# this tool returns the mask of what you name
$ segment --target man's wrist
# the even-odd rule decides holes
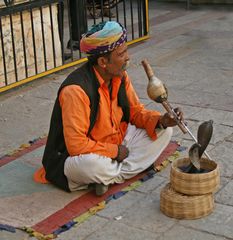
[[[112,158],[112,160],[116,160],[116,162],[119,156],[119,144],[117,148],[117,150],[118,148],[116,157]]]

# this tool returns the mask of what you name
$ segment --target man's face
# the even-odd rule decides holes
[[[106,73],[113,76],[118,76],[122,77],[123,72],[125,71],[129,64],[129,59],[130,59],[128,54],[127,47],[126,43],[123,43],[122,45],[117,48],[111,53],[107,63],[106,66]]]

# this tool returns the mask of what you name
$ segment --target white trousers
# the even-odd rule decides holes
[[[78,156],[68,157],[65,162],[64,173],[68,180],[69,187],[71,191],[79,190],[87,188],[89,183],[102,183],[105,185],[116,183],[122,183],[126,179],[131,178],[146,169],[154,163],[161,153],[166,147],[170,141],[172,136],[172,128],[168,128],[164,130],[160,130],[157,132],[158,138],[154,141],[151,140],[144,129],[139,129],[134,126],[129,124],[123,143],[129,150],[129,156],[120,163],[111,159],[111,158],[92,153],[90,154],[82,154]]]

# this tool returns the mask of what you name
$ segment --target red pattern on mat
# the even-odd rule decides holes
[[[107,199],[111,195],[119,191],[125,187],[138,180],[145,176],[148,173],[144,172],[132,178],[121,184],[115,184],[111,186],[107,193],[100,197],[96,196],[93,191],[89,192],[74,200],[68,204],[62,209],[58,211],[51,215],[47,218],[33,226],[32,227],[35,231],[39,232],[45,235],[49,234],[53,232],[76,217],[88,211],[92,207],[96,205],[102,201]],[[159,165],[165,160],[172,154],[177,150],[178,144],[174,142],[171,142],[156,161],[156,165]]]
[[[113,194],[120,191],[123,188],[143,177],[147,173],[142,173],[127,181],[122,184],[116,184],[112,186],[111,187],[103,196],[99,197],[95,195],[94,191],[89,192],[74,200],[68,204],[62,209],[58,211],[44,220],[33,226],[32,227],[35,231],[39,232],[45,235],[49,234],[53,232],[76,217],[86,212],[92,207],[96,205],[107,198],[108,197]]]
[[[40,139],[39,139],[34,142],[28,147],[22,149],[11,155],[7,155],[0,157],[0,167],[10,162],[15,160],[20,157],[44,145],[45,145],[46,141],[47,141],[47,137],[45,137]]]

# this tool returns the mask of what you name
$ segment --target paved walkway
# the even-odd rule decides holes
[[[157,3],[150,0],[150,23],[151,39],[133,46],[129,49],[132,59],[132,63],[129,73],[141,100],[150,108],[164,110],[149,100],[146,93],[147,80],[146,75],[140,63],[143,58],[147,58],[153,67],[157,75],[167,86],[169,93],[169,101],[174,106],[180,106],[183,110],[188,124],[195,136],[199,124],[205,120],[214,119],[214,134],[207,150],[213,159],[219,163],[221,174],[221,188],[215,195],[215,210],[210,216],[196,220],[179,220],[166,217],[159,211],[159,196],[161,189],[169,180],[169,168],[158,174],[152,179],[146,182],[140,187],[117,200],[110,202],[105,209],[99,212],[89,220],[78,226],[60,235],[57,239],[64,240],[82,239],[89,240],[112,240],[116,239],[133,240],[139,239],[152,240],[156,239],[163,240],[171,239],[176,240],[204,239],[215,240],[233,239],[233,166],[232,162],[233,150],[233,17],[232,5],[227,7],[218,6],[202,6],[191,8],[188,12],[185,8],[185,4]],[[57,89],[64,78],[73,69],[69,69],[52,75],[11,92],[0,96],[0,156],[17,148],[22,144],[47,133],[51,112]],[[9,240],[34,239],[21,232],[14,234],[6,232],[0,232],[0,240]],[[183,135],[179,129],[175,128],[174,139],[180,141],[183,146],[189,147],[194,143],[188,135]],[[121,220],[115,220],[117,216],[121,216]]]

